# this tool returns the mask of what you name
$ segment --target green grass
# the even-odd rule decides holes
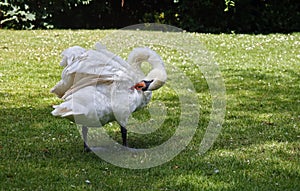
[[[113,31],[92,31],[78,30],[20,31],[0,30],[0,136],[0,190],[200,190],[300,190],[300,45],[300,34],[239,35],[229,34],[214,35],[210,34],[192,34],[194,39],[202,42],[213,55],[221,70],[226,85],[227,103],[225,122],[221,133],[214,145],[205,155],[198,156],[199,144],[208,124],[211,100],[207,85],[200,71],[190,63],[183,64],[179,53],[156,49],[165,60],[170,60],[177,66],[183,69],[193,82],[200,104],[201,110],[198,129],[193,139],[186,149],[172,160],[160,166],[148,169],[134,170],[117,167],[102,160],[92,153],[83,153],[83,143],[76,125],[65,119],[56,118],[51,115],[52,105],[62,102],[48,91],[59,81],[62,69],[59,65],[61,51],[70,46],[79,45],[88,48],[93,47],[94,43]],[[167,117],[162,127],[150,136],[129,133],[130,145],[143,148],[151,147],[162,142],[171,136],[178,122],[178,99],[168,85],[154,94],[154,100],[164,101]],[[111,136],[120,141],[120,135],[116,126],[108,127]],[[139,120],[149,117],[146,109],[133,116]],[[157,34],[157,38],[165,38],[164,34]],[[177,41],[171,35],[169,41]]]

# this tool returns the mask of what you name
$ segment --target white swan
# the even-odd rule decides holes
[[[131,113],[147,105],[151,98],[152,91],[158,89],[163,86],[167,79],[167,75],[165,70],[163,61],[157,53],[148,48],[136,48],[129,54],[127,62],[110,52],[104,47],[98,43],[95,50],[89,50],[76,46],[64,50],[62,54],[63,58],[60,65],[65,67],[62,73],[62,79],[50,90],[65,101],[59,105],[55,105],[52,114],[55,116],[59,116],[68,118],[83,126],[82,130],[85,150],[89,149],[86,143],[87,133],[88,127],[97,127],[102,126],[111,121],[117,121],[121,128],[123,145],[127,147],[127,136],[126,123]],[[145,76],[141,69],[141,64],[146,61],[152,65],[152,70]]]

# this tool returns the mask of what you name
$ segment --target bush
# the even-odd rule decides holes
[[[29,6],[26,4],[24,4],[21,8],[20,6],[11,4],[6,1],[4,2],[0,2],[0,7],[2,18],[0,24],[7,27],[7,28],[22,29],[30,29],[34,27],[33,21],[36,19],[36,15],[33,13],[29,11]]]
[[[24,29],[41,28],[51,28],[55,27],[56,28],[60,25],[61,21],[65,21],[64,18],[64,14],[72,12],[75,7],[88,5],[92,0],[67,0],[63,1],[49,0],[51,1],[45,0],[4,0],[6,1],[0,4],[0,23],[2,28]],[[89,13],[87,11],[85,14]]]

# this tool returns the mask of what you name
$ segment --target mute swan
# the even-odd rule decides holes
[[[62,60],[60,65],[65,67],[62,73],[61,80],[50,90],[65,102],[58,105],[54,105],[53,115],[67,118],[74,121],[78,124],[82,124],[82,133],[84,141],[84,149],[88,152],[87,137],[88,127],[98,127],[103,126],[109,122],[116,121],[119,123],[121,130],[123,145],[127,147],[127,136],[126,123],[131,113],[147,105],[151,98],[152,91],[158,89],[163,86],[167,79],[164,63],[158,54],[149,48],[136,48],[129,54],[127,62],[118,56],[109,51],[97,42],[95,50],[87,50],[78,46],[70,47],[62,52]],[[148,62],[152,67],[149,73],[145,76],[141,69],[142,62]]]

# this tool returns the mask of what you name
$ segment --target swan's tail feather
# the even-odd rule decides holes
[[[64,102],[58,105],[53,106],[54,110],[52,111],[52,115],[57,116],[64,117],[70,119],[75,122],[75,123],[80,124],[87,126],[91,126],[98,127],[102,125],[99,121],[99,120],[95,106],[94,97],[95,96],[93,92],[95,91],[95,87],[89,86],[84,88],[83,87],[83,91],[77,91],[67,97]]]

